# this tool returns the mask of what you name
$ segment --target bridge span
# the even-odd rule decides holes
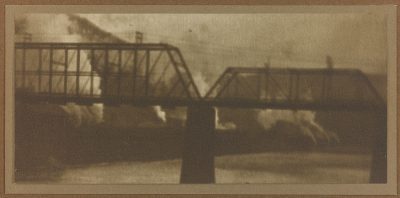
[[[229,67],[218,79],[205,96],[201,96],[185,61],[179,49],[169,44],[140,44],[78,43],[15,43],[15,65],[16,93],[19,100],[55,103],[62,103],[73,102],[79,104],[103,103],[116,105],[121,104],[137,105],[190,106],[206,105],[220,107],[243,108],[305,109],[318,110],[366,110],[385,107],[385,103],[365,75],[360,70],[346,69],[303,69],[285,68]]]
[[[382,118],[382,132],[377,135],[377,145],[375,150],[371,181],[376,182],[386,181],[386,103],[378,93],[365,74],[358,70],[348,69],[313,69],[238,67],[229,67],[210,88],[206,95],[202,96],[197,87],[180,50],[176,47],[168,44],[158,43],[33,43],[15,43],[14,59],[15,85],[15,97],[17,101],[33,103],[38,102],[61,104],[72,102],[77,104],[88,105],[99,103],[110,105],[130,104],[136,106],[187,106],[187,132],[185,136],[185,150],[183,156],[181,183],[207,183],[214,182],[214,164],[213,146],[215,123],[215,112],[214,107],[280,109],[301,110],[370,111],[377,112]]]

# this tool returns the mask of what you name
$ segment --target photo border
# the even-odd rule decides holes
[[[282,6],[277,12],[281,13],[282,11],[290,9],[287,5],[297,5],[296,8],[303,7],[308,9],[312,6],[322,5],[321,10],[334,9],[334,7],[326,7],[323,5],[345,5],[344,10],[354,12],[358,10],[357,6],[370,5],[383,5],[394,4],[398,5],[399,1],[362,1],[362,4],[358,4],[354,1],[263,1],[256,0],[248,1],[217,1],[212,4],[207,1],[163,1],[159,0],[145,1],[141,0],[131,1],[85,0],[78,1],[74,0],[65,0],[56,2],[47,0],[17,0],[13,1],[6,1],[1,5],[0,12],[4,20],[0,22],[0,29],[5,30],[0,32],[0,60],[4,63],[0,70],[0,80],[4,85],[0,102],[2,111],[0,124],[3,130],[2,140],[5,146],[1,148],[3,152],[1,167],[4,170],[1,181],[1,193],[5,194],[18,192],[20,194],[35,194],[39,197],[44,197],[39,195],[50,186],[44,184],[34,185],[17,185],[20,187],[10,186],[9,173],[10,169],[6,169],[5,161],[11,159],[7,147],[11,139],[6,134],[6,127],[5,123],[10,123],[10,117],[5,104],[9,104],[13,102],[13,98],[4,97],[12,93],[7,84],[12,77],[8,71],[4,71],[10,60],[5,60],[5,56],[10,57],[13,50],[10,51],[6,49],[13,49],[13,39],[5,36],[8,35],[13,35],[13,28],[4,29],[7,27],[13,27],[14,20],[6,20],[14,13],[9,13],[9,8],[14,9],[13,5],[41,5],[42,8],[47,7],[49,12],[60,13],[58,6],[63,5],[67,7],[81,5],[151,5],[151,7],[162,5],[168,5],[181,8],[173,12],[188,13],[188,7],[177,6],[176,4],[193,6],[198,5],[206,5],[210,9],[202,9],[206,12],[222,5],[245,5],[247,10],[252,9],[247,5],[256,5],[251,12],[260,12],[262,7],[267,5]],[[320,195],[331,194],[348,195],[352,194],[357,195],[363,195],[380,194],[389,191],[393,194],[398,194],[398,186],[397,178],[399,177],[397,152],[395,152],[400,150],[398,145],[388,143],[388,155],[392,163],[388,159],[388,180],[389,184],[326,184],[329,185],[347,185],[335,193],[323,184],[288,184],[291,185],[296,185],[296,189],[288,189],[280,184],[255,184],[247,185],[227,184],[195,185],[179,184],[177,188],[172,189],[168,187],[169,185],[103,185],[99,184],[93,185],[52,185],[52,190],[47,189],[46,194],[128,194],[133,193],[138,194],[220,194],[214,196],[223,197],[231,196],[221,194],[230,194],[235,195],[242,194],[264,194],[269,193],[264,190],[260,192],[259,188],[264,188],[265,185],[272,186],[282,192],[272,194],[291,195]],[[400,82],[395,79],[399,76],[394,66],[388,68],[388,79],[392,79],[388,84],[388,122],[398,126],[399,120],[396,112],[399,108],[400,103],[397,99],[399,91],[398,86]],[[394,30],[388,30],[388,32],[397,32],[388,39],[396,40],[397,45],[390,45],[389,61],[388,65],[392,65],[396,66],[396,59],[399,61],[395,48],[399,45],[397,38],[399,31],[399,26]],[[388,7],[384,9],[391,10],[390,24],[394,25],[399,24],[399,17],[393,10],[398,12],[398,8]],[[88,12],[98,11],[98,7],[90,6],[77,11],[81,13]],[[397,135],[393,136],[387,138],[393,142],[399,139]],[[381,191],[370,192],[374,187],[378,187]],[[391,103],[397,108],[391,111],[389,107]],[[132,186],[140,187],[139,190],[132,191]],[[123,6],[122,8],[128,13],[129,6]],[[29,12],[35,12],[34,7],[29,7]],[[248,189],[244,192],[239,186],[244,186]],[[390,169],[395,170],[396,174],[390,174]],[[312,189],[316,186],[320,188],[316,191]],[[393,152],[389,153],[392,149],[395,151],[393,157]],[[222,186],[226,188],[223,189],[217,189]],[[111,8],[102,8],[110,11]],[[76,191],[70,189],[72,188],[79,189]],[[392,92],[389,90],[397,90],[397,92]],[[164,11],[170,11],[169,7]],[[18,196],[13,194],[11,197]],[[196,195],[189,195],[193,197]]]

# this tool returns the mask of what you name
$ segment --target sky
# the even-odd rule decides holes
[[[269,60],[272,67],[326,67],[326,56],[331,56],[336,67],[357,68],[369,73],[386,73],[387,42],[386,19],[385,14],[367,13],[359,13],[355,14],[80,14],[100,27],[130,41],[134,41],[134,31],[143,31],[145,42],[165,42],[179,47],[190,66],[194,71],[205,71],[209,75],[222,72],[227,66],[241,66],[248,67],[261,66]]]
[[[233,14],[76,14],[87,19],[106,31],[114,34],[130,42],[134,42],[134,31],[144,32],[144,42],[167,43],[180,48],[189,68],[194,75],[198,73],[205,77],[207,82],[213,82],[228,66],[255,67],[261,67],[268,61],[272,67],[293,67],[298,68],[305,67],[322,68],[326,67],[326,57],[331,55],[335,68],[356,68],[368,73],[386,74],[387,42],[386,14],[381,13],[305,13],[297,14],[283,13]],[[48,41],[76,41],[76,38],[69,39],[67,28],[70,22],[65,14],[29,14],[15,18],[25,17],[28,21],[28,32],[41,37]]]

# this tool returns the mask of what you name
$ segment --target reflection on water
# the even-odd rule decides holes
[[[367,154],[344,154],[320,152],[291,152],[285,153],[273,152],[271,153],[266,153],[235,155],[231,155],[216,157],[216,182],[219,183],[326,183],[368,183],[371,157]],[[148,184],[179,183],[181,160],[177,159],[173,160],[168,160],[145,162],[124,162],[102,163],[83,166],[67,167],[56,174],[50,174],[47,172],[46,177],[36,177],[36,180],[30,181],[35,183],[52,182],[66,184]]]

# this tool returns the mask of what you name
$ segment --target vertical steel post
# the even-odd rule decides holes
[[[105,64],[103,69],[102,80],[102,95],[106,97],[107,97],[107,91],[108,77],[109,73],[108,75],[109,67],[109,52],[107,47],[105,50],[105,57],[104,64]]]
[[[51,46],[50,50],[49,65],[49,93],[48,91],[49,95],[51,95],[52,91],[52,83],[53,67],[53,49]]]
[[[80,48],[78,45],[77,52],[77,60],[76,65],[77,63],[76,68],[76,95],[78,96],[80,95],[79,91],[80,85],[79,81],[80,79]]]
[[[41,88],[42,74],[42,49],[39,49],[39,56],[38,71],[38,90],[39,94],[41,92]]]
[[[136,49],[134,49],[134,61],[133,70],[132,89],[132,99],[135,99],[135,95],[136,95],[135,91],[136,87],[136,75],[137,69],[138,59],[137,61],[138,57],[138,50]]]
[[[147,48],[146,53],[146,61],[145,76],[145,96],[148,96],[149,80],[149,74],[150,58],[150,52]]]
[[[93,92],[94,86],[93,88],[94,84],[93,86],[94,76],[94,64],[96,64],[98,63],[93,61],[96,60],[94,54],[95,56],[94,51],[94,49],[91,49],[90,53],[91,55],[90,54],[91,59],[90,64],[91,64],[90,77],[90,95],[92,98],[94,93]]]
[[[26,76],[26,47],[24,46],[23,50],[22,65],[22,87],[24,90],[25,86],[26,82],[25,84],[26,78],[25,80]]]
[[[65,49],[64,54],[65,52],[64,57],[65,55],[64,59],[65,57],[64,70],[64,94],[66,100],[67,97],[67,91],[68,83],[67,85],[68,81],[67,82],[68,78],[68,65],[69,67],[68,62],[68,49]]]
[[[120,48],[118,51],[118,80],[117,95],[119,98],[121,95],[121,87],[122,79],[121,81],[122,75],[122,68],[121,70],[122,64],[122,53]]]

